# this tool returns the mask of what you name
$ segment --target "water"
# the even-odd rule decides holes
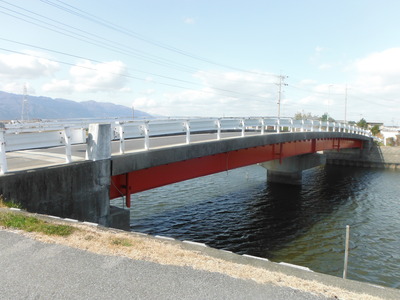
[[[140,193],[133,196],[131,212],[131,230],[155,235],[163,235],[182,240],[190,240],[205,243],[212,247],[229,250],[241,254],[245,253],[262,257],[278,262],[282,261],[308,267],[312,270],[341,277],[343,272],[344,242],[346,225],[351,225],[348,278],[392,287],[400,288],[400,195],[399,190],[400,172],[362,168],[328,166],[314,169],[303,172],[303,186],[290,186],[266,183],[266,170],[258,166],[252,166],[192,180]]]

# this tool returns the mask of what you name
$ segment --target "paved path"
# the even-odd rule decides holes
[[[0,299],[150,299],[296,299],[327,299],[288,288],[283,288],[268,284],[258,284],[254,282],[232,278],[221,274],[195,270],[189,267],[166,266],[144,261],[137,261],[121,257],[99,255],[88,252],[59,245],[41,243],[15,233],[0,230]]]
[[[66,158],[64,145],[59,147],[25,150],[9,152],[6,154],[7,158],[8,170],[9,172],[29,169],[49,166],[65,164]],[[168,136],[154,137],[150,138],[150,148],[166,147],[185,143],[186,139],[185,135],[176,135],[174,136]],[[144,138],[138,139],[125,140],[125,148],[126,152],[144,150]],[[72,145],[72,161],[80,161],[85,160],[86,148],[86,144]],[[191,134],[191,142],[201,142],[213,140],[215,141],[217,137],[217,134],[208,133],[206,134]],[[112,155],[119,155],[119,141],[112,141]],[[229,132],[225,133],[222,133],[222,138],[240,137],[240,133],[236,132]],[[245,134],[247,136],[256,135],[261,133],[250,132]]]

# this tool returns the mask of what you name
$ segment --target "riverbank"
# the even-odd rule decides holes
[[[49,244],[59,244],[101,255],[123,257],[139,261],[147,261],[162,265],[169,265],[183,267],[190,267],[196,270],[223,274],[235,278],[252,281],[258,284],[272,284],[276,286],[295,289],[300,291],[330,298],[349,299],[400,299],[400,291],[394,289],[379,287],[368,284],[312,272],[272,262],[262,259],[239,255],[224,251],[214,249],[201,244],[177,241],[172,239],[145,235],[100,227],[95,224],[82,223],[38,215],[34,215],[47,222],[72,226],[78,229],[66,237],[48,235],[18,231],[18,233],[41,242]],[[28,214],[22,211],[12,211],[18,214]],[[10,210],[2,208],[0,211],[10,212]],[[130,280],[125,277],[120,280]]]

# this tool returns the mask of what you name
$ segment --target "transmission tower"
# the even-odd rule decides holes
[[[22,106],[21,119],[22,121],[26,121],[29,120],[29,107],[27,91],[26,83],[23,88],[23,99]]]

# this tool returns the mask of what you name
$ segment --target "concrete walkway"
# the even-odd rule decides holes
[[[161,265],[144,261],[137,261],[121,257],[100,255],[60,245],[42,243],[16,233],[0,230],[0,299],[231,299],[327,299],[288,288],[279,287],[269,284],[260,284],[250,281],[237,279],[221,274],[195,270],[191,268]]]

